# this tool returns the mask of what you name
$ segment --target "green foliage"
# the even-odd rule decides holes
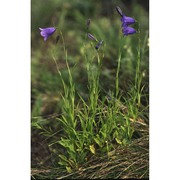
[[[42,18],[32,19],[32,37],[37,43],[32,42],[32,127],[45,136],[50,138],[49,146],[56,155],[57,164],[64,167],[70,174],[74,169],[78,169],[80,165],[85,163],[89,157],[101,154],[105,154],[109,157],[110,152],[114,150],[117,146],[126,146],[131,143],[136,121],[145,114],[148,116],[148,112],[143,110],[148,109],[148,30],[147,15],[140,6],[136,5],[133,11],[133,15],[141,26],[137,25],[138,33],[132,36],[123,38],[121,34],[119,16],[112,10],[110,15],[103,16],[103,8],[100,1],[94,6],[95,1],[57,1],[32,1],[32,17],[39,16]],[[55,37],[51,37],[45,44],[39,34],[38,30],[38,26],[54,26],[60,27],[55,33],[61,37],[57,45],[55,42]],[[91,32],[99,41],[103,39],[103,43],[98,51],[94,48],[97,43],[87,39],[87,32]],[[44,110],[47,103],[52,109],[50,113],[58,113],[58,116],[54,117],[53,121],[46,121],[47,110]],[[91,22],[90,29],[86,30],[86,19],[91,18]],[[139,9],[144,18],[139,18]]]

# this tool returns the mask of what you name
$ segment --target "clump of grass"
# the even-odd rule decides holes
[[[122,179],[131,178],[144,179],[149,177],[149,138],[148,134],[149,128],[147,124],[142,122],[142,120],[137,120],[135,127],[135,130],[142,133],[144,135],[140,138],[136,139],[132,143],[127,146],[118,146],[113,150],[109,152],[109,156],[100,154],[94,155],[85,163],[79,167],[79,169],[71,173],[67,173],[65,169],[59,168],[51,168],[32,169],[32,174],[31,174],[34,179],[45,178],[49,177],[53,179],[65,179],[63,178],[72,179],[82,179],[86,178],[91,179],[97,179],[95,178],[104,179],[112,178],[116,179],[118,178]]]
[[[85,57],[87,72],[88,80],[89,98],[87,103],[79,93],[80,100],[79,104],[83,107],[77,111],[74,103],[75,97],[75,85],[73,82],[72,73],[69,67],[67,59],[67,51],[64,42],[62,33],[60,33],[62,37],[66,63],[68,71],[69,81],[69,85],[65,84],[65,83],[57,65],[56,59],[53,55],[53,59],[55,63],[61,79],[64,89],[64,94],[61,95],[63,100],[63,114],[57,119],[60,123],[63,128],[64,133],[60,139],[60,140],[56,142],[66,149],[66,154],[59,154],[60,159],[59,164],[66,166],[67,171],[71,172],[73,169],[77,169],[80,164],[84,163],[86,158],[88,154],[95,154],[98,148],[102,148],[103,153],[107,153],[114,147],[110,144],[114,138],[118,144],[126,144],[126,141],[130,140],[132,135],[130,124],[128,118],[124,118],[121,113],[118,112],[119,108],[117,105],[117,101],[105,99],[101,100],[99,98],[100,91],[99,86],[99,79],[102,60],[100,56],[98,51],[94,50],[94,47],[92,43],[90,43],[90,50],[85,48],[84,57]],[[94,55],[88,58],[87,51]],[[93,64],[97,63],[97,67]],[[94,62],[95,60],[98,62]]]
[[[68,177],[75,178],[108,178],[137,177],[147,177],[148,171],[148,164],[147,155],[148,157],[147,143],[148,135],[146,134],[145,144],[146,148],[141,148],[146,151],[145,156],[140,156],[142,155],[135,152],[141,146],[138,141],[131,141],[136,132],[136,125],[139,125],[138,120],[143,112],[140,111],[141,103],[142,87],[141,83],[142,77],[140,69],[141,52],[140,41],[140,37],[139,35],[137,53],[137,61],[134,82],[131,87],[131,90],[126,93],[130,96],[123,97],[121,93],[119,76],[120,76],[122,50],[124,37],[120,36],[119,40],[121,43],[119,50],[114,86],[115,88],[110,91],[110,93],[103,95],[100,83],[101,68],[105,54],[103,47],[104,42],[101,40],[92,42],[87,39],[87,31],[83,48],[83,55],[86,66],[87,78],[88,98],[86,99],[78,92],[73,77],[73,69],[75,68],[70,66],[68,60],[68,53],[62,32],[59,30],[58,41],[61,36],[62,48],[64,53],[64,57],[67,70],[66,82],[58,65],[58,59],[52,50],[52,57],[58,72],[63,89],[63,93],[59,94],[62,100],[61,105],[61,114],[55,118],[57,126],[62,129],[56,132],[49,126],[48,130],[43,126],[42,121],[33,121],[32,125],[36,128],[44,132],[45,135],[53,140],[49,143],[49,147],[56,156],[57,162],[60,168],[64,173],[68,172],[70,174],[60,176],[58,173],[54,172],[50,175],[59,179]],[[38,176],[43,178],[43,173],[47,174],[50,171],[46,170],[44,172],[40,172]],[[115,173],[111,174],[112,169]]]

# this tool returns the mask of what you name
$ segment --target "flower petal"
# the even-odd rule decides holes
[[[49,27],[47,28],[39,28],[41,32],[40,33],[43,38],[44,36],[44,41],[46,41],[48,37],[52,35],[56,30],[57,29],[53,27]]]
[[[102,45],[103,41],[102,39],[95,47],[96,50],[98,50],[101,45]]]
[[[122,19],[121,17],[122,26],[134,24],[135,23],[135,19],[131,17],[126,17],[128,16],[123,15]]]
[[[126,26],[126,28],[125,26],[122,30],[124,36],[125,36],[136,33],[136,30],[134,28]]]

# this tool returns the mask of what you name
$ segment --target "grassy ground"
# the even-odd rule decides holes
[[[98,1],[78,0],[54,0],[40,1],[31,0],[31,15],[32,19],[31,28],[32,32],[31,36],[32,48],[31,61],[31,99],[32,115],[31,145],[32,159],[32,179],[93,178],[148,178],[149,174],[149,81],[149,23],[147,7],[148,1],[142,5],[137,1],[109,1],[104,0]],[[136,34],[121,38],[121,26],[120,17],[115,8],[116,6],[120,6],[126,15],[136,19],[137,21],[133,27],[139,31]],[[97,54],[93,47],[97,44],[86,40],[86,23],[89,18],[92,20],[88,32],[94,35],[99,41],[103,39],[103,44]],[[59,28],[45,43],[39,32],[39,27],[50,27],[55,26]],[[56,45],[55,43],[56,37],[60,31],[63,36]]]
[[[138,129],[137,127],[137,132],[141,132],[141,137],[133,140],[131,144],[125,147],[116,147],[113,151],[109,152],[110,156],[104,156],[100,154],[94,155],[85,163],[81,166],[75,172],[69,173],[64,169],[62,168],[50,165],[45,166],[41,165],[38,167],[33,167],[31,173],[32,179],[65,179],[63,178],[70,179],[97,179],[95,178],[104,179],[112,178],[115,179],[122,179],[131,178],[144,179],[149,178],[149,145],[148,126],[141,122],[137,123]],[[46,161],[52,157],[50,154],[46,154],[46,160],[42,155],[41,158]]]

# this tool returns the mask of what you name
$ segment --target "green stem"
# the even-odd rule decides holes
[[[64,81],[60,70],[59,69],[55,56],[52,54],[52,58],[56,66],[56,68],[58,72],[63,85],[64,91],[66,87],[66,86]]]
[[[120,45],[118,55],[118,63],[116,72],[116,76],[115,89],[116,87],[115,92],[115,96],[117,100],[119,92],[120,91],[119,88],[119,76],[120,70],[121,58],[122,50],[124,42],[123,43],[124,40],[121,34],[120,39]]]
[[[116,74],[116,95],[115,93],[116,100],[118,98],[119,90],[119,76],[120,68],[121,58],[121,54],[120,50],[121,51],[119,47],[119,52],[118,63]]]
[[[141,47],[140,42],[141,44],[140,37],[140,24],[139,26],[138,41],[138,47],[137,62],[136,70],[135,81],[135,88],[137,92],[137,102],[139,107],[141,103],[141,96],[140,92],[141,80],[140,68],[141,54]]]

